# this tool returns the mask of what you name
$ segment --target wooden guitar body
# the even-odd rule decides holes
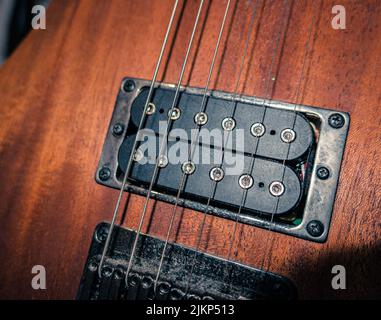
[[[173,4],[173,0],[133,1],[55,0],[47,9],[47,30],[33,30],[0,70],[0,299],[75,299],[95,226],[102,221],[110,221],[118,194],[117,190],[97,184],[94,178],[117,95],[124,76],[151,80]],[[332,1],[259,1],[247,57],[239,87],[239,93],[267,98],[266,86],[275,38],[283,30],[279,53],[275,56],[272,99],[348,112],[351,120],[328,238],[324,243],[317,243],[240,223],[233,246],[234,260],[257,268],[263,263],[265,269],[287,277],[294,283],[300,299],[375,299],[381,297],[381,75],[381,2],[376,0],[341,1],[346,10],[346,29],[333,29]],[[256,1],[232,1],[210,88],[233,93],[250,23],[251,11]],[[226,3],[221,0],[206,2],[182,82],[183,86],[204,87]],[[176,32],[171,34],[157,80],[176,84],[199,1],[189,0],[180,3],[175,19]],[[222,257],[228,255],[228,243],[233,231],[234,221],[207,215],[200,250]],[[199,212],[179,207],[169,241],[192,247],[196,246],[197,234],[203,215]],[[164,238],[169,224],[172,205],[151,199],[142,231],[155,237]],[[128,200],[123,217],[119,216],[117,222],[132,229],[137,228],[145,197],[126,193]],[[46,290],[34,290],[31,285],[34,265],[43,265],[46,270]],[[332,283],[334,265],[344,266],[346,271],[346,290],[333,290]],[[305,45],[312,20],[312,35],[309,52],[305,54]],[[299,99],[297,93],[305,55],[306,59]]]

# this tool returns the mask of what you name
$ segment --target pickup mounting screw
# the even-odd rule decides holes
[[[339,113],[335,113],[331,115],[330,114],[328,121],[330,126],[336,129],[342,128],[344,125],[345,121],[344,117],[340,114]]]
[[[322,235],[324,231],[324,227],[322,223],[320,221],[316,220],[311,220],[307,225],[307,231],[310,235],[314,237],[318,237]]]
[[[286,143],[290,143],[294,141],[296,136],[296,135],[295,131],[289,128],[282,130],[281,135],[281,140]]]
[[[113,135],[115,136],[119,136],[123,134],[124,130],[124,125],[119,123],[118,123],[114,125],[113,130]]]
[[[97,229],[96,234],[96,240],[98,240],[100,242],[104,242],[106,239],[108,235],[108,228],[104,225],[102,225]]]
[[[244,174],[240,176],[239,180],[239,184],[242,189],[248,189],[252,187],[254,182],[254,180],[251,175],[247,174]]]
[[[223,129],[227,131],[231,131],[235,128],[236,124],[235,120],[233,118],[229,117],[222,119],[222,125]]]
[[[132,80],[129,79],[125,81],[123,85],[123,90],[126,92],[132,92],[135,88],[135,82]]]
[[[265,128],[263,124],[261,123],[254,123],[251,127],[251,134],[255,137],[262,137],[265,132]]]
[[[106,181],[110,178],[111,174],[111,173],[110,169],[106,167],[102,167],[99,171],[98,175],[100,180],[102,181]]]
[[[325,180],[329,178],[330,173],[328,168],[322,166],[317,169],[317,177],[322,180]]]
[[[282,182],[278,181],[275,181],[270,184],[269,189],[270,193],[275,197],[279,197],[280,196],[284,193],[285,189],[284,184]]]
[[[183,173],[184,173],[188,175],[189,175],[193,174],[196,168],[194,163],[190,161],[189,161],[182,163],[182,169]]]

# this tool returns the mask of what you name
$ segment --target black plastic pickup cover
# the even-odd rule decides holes
[[[96,228],[82,277],[77,297],[79,299],[105,300],[110,299],[141,300],[172,300],[251,299],[294,299],[296,295],[295,287],[288,279],[278,275],[242,265],[238,263],[201,253],[177,244],[168,244],[162,270],[157,285],[156,294],[154,290],[154,282],[164,244],[162,240],[145,235],[140,235],[135,256],[128,279],[128,283],[126,286],[125,277],[129,257],[136,232],[119,227],[114,228],[110,249],[102,269],[102,277],[98,278],[98,266],[109,224],[101,223]],[[194,262],[194,268],[191,276],[191,270]]]
[[[247,196],[241,212],[257,214],[270,214],[281,215],[291,212],[298,204],[302,197],[304,184],[297,169],[297,164],[306,161],[310,149],[313,144],[313,133],[310,125],[303,115],[290,111],[265,107],[264,106],[210,97],[207,99],[205,112],[208,116],[208,120],[201,130],[220,130],[223,137],[223,129],[221,125],[224,118],[233,116],[236,122],[235,130],[244,128],[244,149],[240,145],[240,141],[236,141],[237,135],[233,132],[230,137],[232,143],[227,145],[233,147],[225,149],[220,148],[226,145],[221,141],[214,140],[208,141],[201,141],[201,151],[198,156],[205,153],[210,155],[211,163],[207,164],[197,161],[195,173],[187,177],[181,197],[203,204],[212,196],[212,205],[218,208],[236,210],[242,203],[243,190],[238,183],[239,177],[244,173],[250,173],[254,179],[254,186],[248,190]],[[180,118],[174,121],[170,129],[182,129],[187,131],[189,140],[176,141],[171,133],[168,144],[169,148],[175,143],[190,145],[191,131],[197,128],[194,121],[195,115],[199,112],[202,99],[202,95],[181,92],[178,105],[181,112]],[[119,168],[124,172],[131,154],[131,150],[133,145],[148,93],[145,87],[133,102],[131,110],[131,116],[125,139],[119,150],[118,158]],[[156,112],[146,117],[144,128],[153,130],[154,134],[159,135],[159,121],[166,123],[168,119],[168,115],[174,96],[174,90],[157,88],[154,93],[153,102],[156,107]],[[223,151],[225,155],[240,153],[244,158],[244,166],[242,171],[234,175],[225,175],[224,179],[217,184],[215,193],[211,195],[215,182],[210,179],[209,171],[221,160]],[[170,195],[176,195],[182,176],[181,163],[172,164],[160,169],[153,190]],[[131,184],[142,187],[147,188],[153,175],[155,164],[149,163],[142,165],[135,161],[128,179]],[[283,181],[285,188],[284,194],[278,198],[270,194],[269,187],[273,181]],[[292,127],[296,134],[295,140],[290,144],[283,142],[280,136],[280,131]],[[259,138],[253,137],[250,132],[251,125],[257,122],[263,123],[266,129],[265,134]],[[224,162],[222,168],[227,172],[228,165]],[[161,148],[157,138],[157,151]],[[237,112],[233,112],[236,103]],[[253,170],[249,171],[253,162]],[[255,160],[252,159],[255,152]]]

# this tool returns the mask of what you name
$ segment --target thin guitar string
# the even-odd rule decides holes
[[[178,6],[179,0],[175,0],[170,18],[160,52],[156,65],[147,97],[140,122],[138,128],[138,133],[143,126],[148,106],[152,97],[154,86],[155,85],[158,73],[169,37],[170,32],[172,27],[176,11]],[[108,232],[104,247],[102,253],[98,269],[98,274],[100,278],[102,277],[101,272],[104,261],[109,247],[112,234],[115,224],[116,219],[120,206],[122,198],[131,166],[132,161],[134,156],[134,152],[132,152],[127,166],[118,197],[115,207],[110,226]],[[133,145],[132,150],[135,150],[137,143],[137,138]]]
[[[267,81],[265,92],[265,97],[262,102],[259,108],[265,108],[260,122],[263,124],[266,117],[267,110],[267,106],[265,106],[266,100],[271,100],[273,92],[273,88],[275,87],[276,81],[272,81],[272,77],[273,69],[275,62],[276,53],[278,52],[282,33],[283,33],[283,28],[280,28],[276,39],[276,43],[274,51],[272,55],[272,59],[268,76]],[[236,217],[234,224],[234,228],[232,237],[230,243],[227,259],[229,262],[232,248],[234,241],[239,219],[243,206],[246,201],[247,195],[249,189],[245,189],[243,192],[242,199]],[[249,168],[247,172],[250,176],[254,168],[256,157],[257,152],[261,137],[257,137],[254,151],[251,155],[251,158]],[[284,26],[286,26],[289,18],[289,11],[292,7],[290,5],[284,17],[285,21]],[[287,36],[285,30],[283,40]],[[288,1],[284,0],[284,4],[287,5]],[[243,175],[246,172],[242,172]]]
[[[235,239],[235,236],[239,219],[242,208],[246,200],[248,190],[244,190],[240,206],[236,215],[236,218],[234,223],[233,232],[230,242],[227,259],[226,268],[225,272],[229,272],[229,266],[228,261],[229,263],[233,244]],[[280,28],[275,42],[276,44],[272,55],[272,59],[271,63],[265,91],[265,96],[268,96],[270,85],[272,78],[271,76],[273,72],[273,68],[275,61],[276,54],[278,50],[283,29],[284,28]],[[259,143],[260,136],[256,140],[256,144],[249,168],[248,172],[251,176],[255,162],[255,157]],[[265,105],[266,98],[265,100],[264,98],[261,106],[264,110],[260,124],[263,123],[266,114],[267,108]],[[228,287],[231,287],[232,281],[232,276],[230,276],[229,279]],[[285,20],[286,20],[285,24],[286,26],[289,14],[285,14]],[[273,91],[275,85],[275,81],[271,87]],[[284,3],[287,4],[287,0],[285,0]]]
[[[293,108],[294,112],[294,116],[292,130],[294,129],[296,122],[297,116],[296,109],[301,103],[300,98],[302,81],[305,75],[305,69],[307,58],[309,54],[310,50],[310,46],[313,27],[316,22],[316,12],[319,10],[312,10],[314,13],[311,22],[309,30],[308,39],[305,46],[305,52],[303,60],[301,72],[297,89],[296,93],[295,104]],[[272,233],[271,236],[268,236],[266,240],[265,251],[262,259],[261,266],[261,270],[263,270],[269,239],[274,237]],[[285,173],[285,162],[289,155],[291,144],[289,144],[287,150],[286,158],[283,161],[283,167],[282,178],[281,180],[283,184]],[[271,220],[268,229],[269,232],[273,226],[273,218],[278,208],[280,198],[278,197],[274,212],[272,214]],[[316,27],[315,30],[316,32]]]
[[[140,217],[140,221],[131,252],[125,277],[125,281],[128,286],[128,276],[131,269],[135,254],[139,237],[140,236],[143,223],[145,215],[147,210],[148,204],[155,180],[157,176],[159,165],[159,159],[161,158],[168,135],[169,129],[171,125],[172,121],[172,117],[173,111],[178,101],[179,92],[190,52],[193,42],[196,31],[203,6],[205,0],[201,0],[195,20],[191,36],[189,42],[187,50],[183,63],[179,79],[177,84],[174,98],[169,113],[166,129],[165,135],[163,137],[162,143],[160,147],[159,155],[157,158],[154,170],[147,194],[142,212]]]
[[[276,43],[275,49],[273,54],[272,59],[269,75],[267,78],[267,84],[265,92],[265,97],[262,102],[261,107],[265,109],[260,122],[263,124],[265,119],[267,110],[267,106],[265,106],[266,101],[271,100],[276,82],[274,81],[271,87],[271,91],[269,92],[271,80],[272,80],[273,67],[275,62],[276,53],[278,52],[280,41],[282,33],[284,33],[283,37],[283,41],[285,40],[287,33],[286,29],[283,32],[283,28],[280,28],[277,38]],[[234,225],[233,233],[231,239],[227,258],[227,262],[231,261],[230,257],[236,234],[239,218],[241,214],[241,211],[247,199],[248,189],[243,192],[241,203],[237,213]],[[259,138],[258,136],[254,152],[251,159],[248,174],[252,175],[251,174],[254,168],[256,158],[255,158],[258,148],[260,136]],[[291,16],[292,4],[288,6],[288,11],[285,11],[285,17],[284,28],[286,28],[289,20]],[[230,274],[228,287],[231,287],[233,279]],[[288,2],[287,0],[284,1],[284,6],[286,6]],[[227,263],[227,271],[229,267]],[[281,59],[281,57],[278,58]]]
[[[211,64],[209,70],[208,77],[203,92],[202,101],[201,101],[199,113],[204,112],[206,108],[206,98],[214,68],[219,48],[224,29],[231,2],[231,0],[228,0],[227,3],[222,21]],[[173,207],[170,221],[169,226],[167,230],[165,242],[163,248],[160,259],[158,270],[155,277],[154,286],[154,292],[156,292],[157,285],[161,272],[164,260],[169,239],[177,209],[180,196],[184,186],[186,174],[183,172],[181,179],[176,197],[175,203]],[[192,135],[191,144],[188,149],[188,160],[191,161],[193,160],[194,152],[197,146],[196,142],[199,136],[201,126],[196,123],[195,130],[198,129],[196,133],[194,138]]]
[[[235,113],[237,107],[238,91],[239,84],[244,67],[244,63],[248,52],[249,44],[254,28],[254,23],[258,7],[259,0],[257,0],[251,17],[249,25],[247,38],[245,43],[244,54],[240,66],[238,78],[236,82],[234,92],[231,101],[234,105],[233,110],[231,117],[234,117]],[[191,270],[189,274],[186,286],[186,292],[188,292],[191,278],[193,274],[199,247],[201,243],[201,240],[206,219],[206,214],[210,205],[210,202],[217,186],[217,182],[213,182],[214,186],[210,195],[209,195],[206,207],[203,213],[203,218],[198,236],[195,252],[193,255],[191,266]],[[231,131],[228,131],[223,150],[225,149],[230,136]],[[224,151],[222,155],[221,164],[217,167],[221,168],[224,160]]]

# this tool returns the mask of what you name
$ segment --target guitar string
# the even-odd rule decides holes
[[[311,22],[308,34],[308,39],[306,42],[301,72],[295,96],[295,104],[293,107],[294,116],[292,128],[293,131],[296,123],[297,116],[296,109],[301,103],[301,88],[304,76],[305,76],[305,69],[307,58],[309,54],[310,50],[310,46],[313,27],[316,22],[316,12],[321,10],[316,10],[312,10],[314,13]],[[261,264],[260,270],[263,270],[269,239],[273,239],[273,234],[272,234],[266,238],[266,242],[265,249]],[[283,162],[282,183],[284,179],[286,166],[285,165],[286,159],[288,158],[291,147],[291,144],[288,145],[286,156]],[[272,214],[270,223],[268,227],[269,232],[273,226],[273,218],[275,214],[278,209],[279,203],[279,197],[278,197],[274,212]],[[316,26],[315,31],[316,33]]]
[[[289,9],[285,11],[283,27],[279,31],[277,37],[275,49],[272,58],[271,65],[267,79],[267,83],[265,91],[265,96],[263,99],[261,106],[264,110],[260,123],[263,124],[265,119],[267,110],[267,106],[265,106],[266,101],[271,100],[273,95],[274,90],[276,83],[276,77],[272,83],[273,76],[272,77],[273,68],[275,61],[276,54],[278,51],[281,38],[285,41],[287,33],[287,26],[290,19],[293,5],[294,2],[292,0],[291,5],[287,6]],[[230,242],[228,254],[227,258],[227,262],[231,261],[230,257],[231,255],[232,249],[236,235],[238,224],[242,209],[247,199],[248,189],[243,192],[241,203],[237,213],[236,218],[234,224],[233,233]],[[248,174],[251,174],[254,168],[259,142],[260,137],[258,137],[256,141],[256,145],[254,151],[251,156],[250,164]],[[230,288],[232,284],[233,279],[230,273],[228,287]],[[284,0],[284,8],[288,4],[288,0]],[[281,60],[281,56],[282,52],[280,52],[279,60],[279,64]],[[227,264],[227,270],[230,265]],[[283,38],[281,36],[283,32]],[[271,82],[272,86],[270,86]],[[271,88],[271,92],[269,89]]]
[[[148,205],[148,204],[155,180],[157,176],[159,165],[159,160],[163,154],[164,148],[172,121],[172,117],[173,111],[178,101],[179,94],[182,80],[184,75],[190,52],[193,42],[196,31],[201,14],[204,2],[204,0],[201,0],[199,6],[196,18],[193,27],[186,54],[183,63],[179,79],[176,88],[175,94],[169,113],[168,120],[166,126],[166,131],[162,139],[163,139],[160,148],[159,155],[157,158],[152,177],[147,194],[142,212],[140,218],[139,226],[137,231],[129,259],[125,279],[126,284],[128,285],[128,276],[131,269],[134,258],[136,251],[138,241],[141,231]]]
[[[264,109],[263,114],[260,121],[263,124],[266,117],[267,110],[267,106],[265,106],[266,100],[271,100],[272,98],[274,88],[276,84],[276,76],[274,81],[273,78],[273,69],[277,52],[278,52],[281,38],[285,39],[286,33],[283,28],[280,28],[276,38],[274,52],[273,50],[272,58],[266,84],[265,91],[265,96],[259,108]],[[245,202],[246,202],[247,194],[249,189],[245,189],[242,196],[241,201],[236,217],[234,224],[233,234],[230,242],[228,254],[227,261],[229,261],[238,223],[241,212]],[[261,137],[253,137],[257,139],[256,140],[254,151],[251,155],[249,170],[246,172],[251,175],[255,165],[256,156],[260,140]],[[291,9],[292,5],[291,4],[285,12],[284,19],[284,26],[286,26],[289,18],[289,13]],[[288,3],[288,0],[284,0],[285,7]],[[283,32],[285,36],[281,37]],[[242,174],[246,173],[244,171]]]
[[[260,123],[263,124],[266,117],[267,110],[267,106],[265,106],[266,100],[271,100],[276,82],[276,77],[274,81],[272,81],[272,77],[273,69],[275,62],[276,53],[278,52],[281,39],[285,40],[286,34],[286,30],[283,32],[284,28],[280,28],[277,38],[276,43],[275,49],[272,56],[271,66],[269,72],[267,79],[267,83],[265,91],[265,96],[260,107],[264,109],[261,119]],[[236,235],[239,219],[243,207],[246,201],[247,196],[249,189],[245,189],[243,192],[241,201],[234,223],[233,233],[230,241],[228,254],[227,260],[229,263],[230,259],[231,253]],[[254,169],[256,157],[260,140],[259,136],[256,140],[254,151],[251,155],[249,170],[246,172],[251,175]],[[284,17],[285,21],[283,25],[286,27],[288,22],[290,18],[290,13],[292,8],[292,4],[287,6],[289,0],[285,0],[284,3],[288,8]],[[231,283],[231,279],[229,285],[229,287]],[[282,33],[284,34],[282,38]],[[281,57],[279,57],[280,62]],[[241,173],[244,174],[244,172]]]
[[[143,126],[148,106],[152,97],[154,86],[155,85],[158,73],[169,37],[170,32],[172,27],[176,11],[178,6],[179,0],[175,0],[169,22],[167,27],[166,32],[161,48],[154,72],[148,94],[143,111],[140,123],[139,122],[138,133]],[[111,223],[108,232],[104,247],[102,253],[98,269],[98,274],[100,278],[102,277],[101,272],[104,261],[109,247],[112,234],[115,224],[116,218],[118,214],[122,198],[131,166],[132,160],[133,160],[134,152],[132,152],[130,157],[128,163],[122,183],[117,200],[114,210]],[[137,143],[137,138],[133,145],[132,150],[135,150]]]
[[[202,101],[201,101],[199,113],[205,112],[206,104],[206,99],[209,88],[210,82],[213,72],[223,33],[231,2],[231,0],[228,0],[226,6],[219,32],[211,64],[209,70],[208,77],[203,92]],[[177,193],[175,203],[172,210],[170,222],[168,227],[164,244],[161,255],[159,264],[154,283],[154,292],[156,292],[157,285],[161,272],[171,231],[173,226],[174,219],[176,215],[176,211],[178,206],[178,202],[182,191],[183,191],[185,180],[186,174],[187,173],[183,172]],[[191,138],[191,144],[188,149],[188,160],[191,161],[193,160],[194,152],[196,148],[201,126],[196,123],[195,130],[197,130],[195,136]]]
[[[233,111],[231,116],[233,119],[237,106],[237,102],[235,101],[239,98],[238,92],[238,88],[242,73],[244,68],[244,64],[248,51],[250,41],[254,27],[254,23],[258,7],[259,0],[256,0],[254,8],[253,13],[250,19],[248,30],[248,34],[246,39],[243,57],[241,63],[239,70],[238,78],[236,82],[231,102],[235,103],[234,104]],[[199,233],[198,234],[196,248],[192,258],[191,268],[186,285],[186,294],[189,290],[189,287],[193,274],[199,247],[200,247],[203,231],[205,224],[206,218],[206,214],[210,205],[210,203],[217,186],[217,182],[212,182],[214,186],[208,198],[207,203],[202,215],[203,215]],[[231,131],[228,130],[223,149],[226,149],[227,143],[229,139]],[[221,163],[218,167],[221,169],[224,159],[224,151],[222,155]]]

